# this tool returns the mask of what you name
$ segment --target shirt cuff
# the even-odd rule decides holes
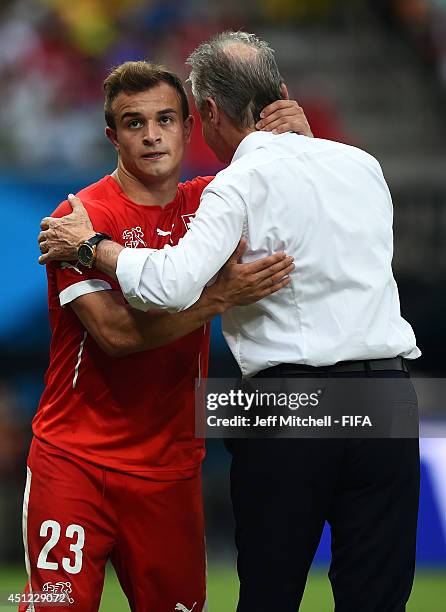
[[[117,260],[116,275],[122,291],[129,304],[135,308],[147,311],[148,307],[139,290],[140,280],[144,266],[150,254],[157,251],[157,249],[143,248],[137,249],[125,248],[120,253]]]
[[[98,279],[91,279],[89,280],[81,281],[70,286],[61,291],[59,295],[59,300],[62,307],[68,304],[77,298],[87,294],[99,291],[112,289],[111,285],[106,281]]]

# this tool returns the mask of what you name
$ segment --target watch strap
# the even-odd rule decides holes
[[[111,236],[107,234],[101,232],[97,232],[94,236],[87,240],[84,244],[87,244],[92,247],[96,245],[103,240],[112,240]]]

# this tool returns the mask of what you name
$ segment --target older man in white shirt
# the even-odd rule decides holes
[[[254,36],[239,32],[223,34],[200,46],[190,57],[192,90],[202,117],[204,137],[222,161],[231,162],[204,191],[199,212],[179,245],[158,251],[126,249],[104,240],[97,246],[96,267],[111,275],[116,275],[127,299],[135,308],[180,310],[190,306],[234,251],[242,235],[247,238],[246,262],[283,249],[295,259],[291,282],[281,291],[250,306],[233,308],[223,316],[223,332],[244,376],[343,376],[408,378],[407,360],[420,356],[411,326],[401,317],[397,287],[392,272],[392,200],[378,161],[363,151],[343,144],[294,134],[257,133],[260,109],[285,91],[271,48]],[[237,530],[238,568],[241,585],[238,612],[295,612],[301,600],[307,575],[326,519],[331,523],[333,541],[330,574],[337,612],[402,612],[410,594],[414,570],[419,477],[418,441],[414,439],[384,440],[241,440],[232,440],[232,495]],[[79,237],[91,235],[91,227],[84,225]],[[84,215],[78,201],[73,200],[79,219]]]
[[[335,142],[287,134],[279,135],[263,132],[248,133],[239,144],[228,168],[220,172],[204,192],[197,216],[179,246],[156,251],[124,249],[118,257],[117,274],[122,289],[131,305],[144,310],[163,308],[180,311],[196,302],[206,284],[228,259],[242,236],[247,236],[246,262],[283,249],[294,258],[296,267],[290,284],[277,295],[270,296],[251,306],[234,308],[223,315],[223,332],[243,374],[249,376],[275,364],[290,363],[322,366],[350,360],[392,358],[399,355],[411,359],[420,355],[411,326],[401,317],[397,288],[392,272],[392,206],[391,197],[378,162],[364,151]]]

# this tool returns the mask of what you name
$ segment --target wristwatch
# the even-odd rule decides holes
[[[97,245],[103,240],[113,240],[110,236],[104,233],[96,233],[93,237],[86,241],[81,244],[78,248],[78,259],[79,263],[88,268],[93,268],[96,261],[96,257]]]

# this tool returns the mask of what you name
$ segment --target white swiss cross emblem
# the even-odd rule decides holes
[[[193,214],[189,214],[181,215],[183,221],[187,231],[188,229],[189,231],[192,222],[196,215],[195,213],[191,213]]]
[[[133,228],[129,229],[123,231],[122,238],[125,242],[124,241],[124,246],[128,248],[136,248],[140,245],[147,247],[146,242],[143,240],[144,234],[140,226],[138,226]]]

